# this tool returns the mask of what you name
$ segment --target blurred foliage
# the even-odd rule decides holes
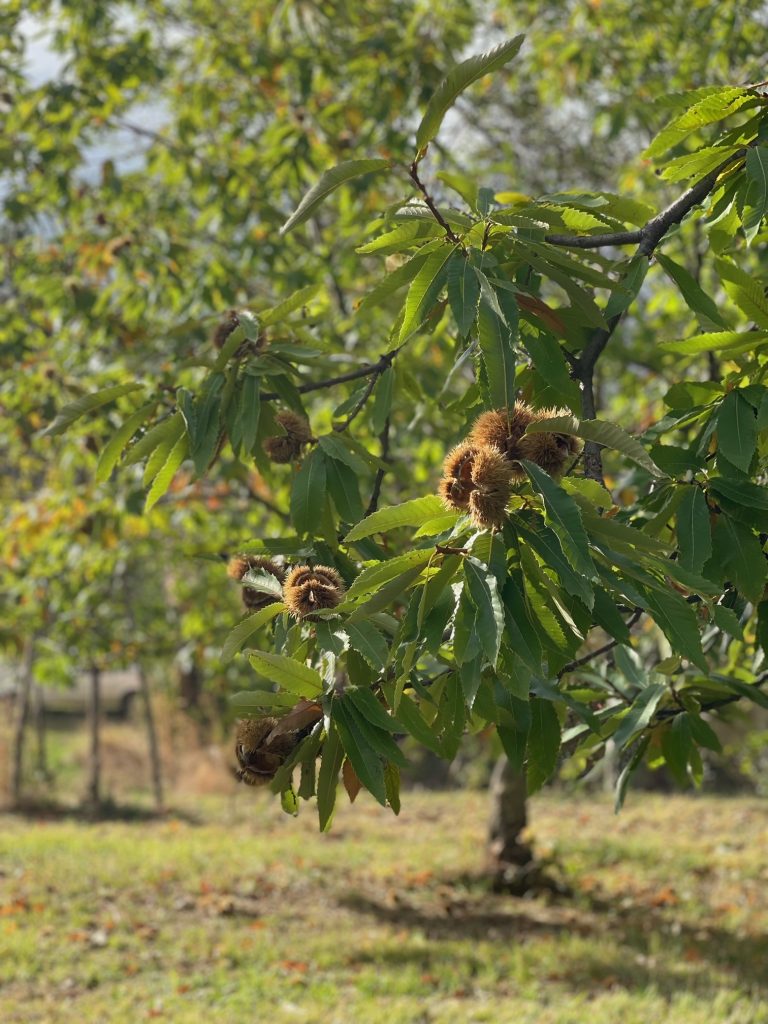
[[[2,441],[4,639],[12,652],[32,633],[62,673],[88,660],[165,659],[185,644],[225,689],[244,669],[219,664],[218,648],[234,615],[237,588],[224,585],[221,556],[240,550],[335,566],[351,591],[329,623],[295,622],[275,608],[228,639],[228,653],[260,640],[255,667],[284,691],[241,701],[240,710],[285,712],[297,697],[322,697],[323,722],[296,731],[304,797],[315,791],[314,763],[323,736],[321,822],[328,823],[343,751],[366,786],[396,806],[396,756],[388,731],[403,730],[446,757],[454,756],[463,732],[495,727],[535,788],[554,771],[560,747],[591,762],[612,735],[627,757],[619,794],[642,754],[685,778],[701,779],[699,748],[717,744],[704,712],[741,695],[762,701],[766,639],[765,564],[768,307],[763,294],[766,193],[765,98],[760,84],[763,7],[744,3],[517,4],[501,10],[479,3],[214,3],[198,2],[6,4],[0,55],[2,246],[0,333]],[[586,458],[559,486],[533,464],[512,498],[502,532],[478,531],[431,499],[442,458],[481,410],[511,404],[516,392],[537,409],[556,405],[576,416],[548,428],[586,440]],[[263,442],[281,433],[279,408],[309,416],[312,448],[289,467],[270,464]],[[654,214],[686,194],[692,201],[649,241]],[[619,232],[640,246],[634,257],[589,237]],[[287,809],[294,807],[288,762],[275,779]],[[451,66],[498,43],[494,57]]]

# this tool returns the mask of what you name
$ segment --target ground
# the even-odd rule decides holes
[[[548,854],[575,891],[572,898],[517,899],[488,893],[479,874],[487,809],[485,795],[475,792],[407,793],[399,819],[362,796],[354,807],[342,806],[331,835],[319,836],[309,807],[297,820],[284,816],[269,795],[242,789],[231,797],[201,798],[167,819],[86,824],[77,820],[0,819],[0,1000],[3,1022],[131,1022],[154,1019],[187,1024],[257,1021],[338,1024],[474,1024],[648,1024],[768,1024],[768,869],[764,854],[768,837],[768,808],[757,799],[634,795],[618,819],[603,798],[543,795],[533,801],[532,830],[539,850]]]

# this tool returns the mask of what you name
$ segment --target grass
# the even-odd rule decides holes
[[[290,820],[263,794],[241,789],[235,797],[198,801],[199,824],[185,818],[86,825],[76,820],[0,819],[0,999],[2,1022],[134,1022],[154,1019],[189,1024],[251,1021],[385,1024],[484,1022],[491,1024],[647,1024],[650,1020],[678,1024],[766,1024],[768,1020],[768,868],[764,859],[768,829],[764,806],[758,800],[635,796],[618,819],[601,799],[546,796],[533,801],[533,831],[539,850],[551,854],[576,892],[572,899],[517,899],[489,894],[480,874],[487,801],[479,793],[407,794],[399,820],[361,796],[354,808],[342,807],[331,835],[319,836],[311,812]]]

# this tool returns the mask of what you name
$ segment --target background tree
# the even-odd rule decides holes
[[[466,161],[483,118],[459,113],[451,148],[434,139],[444,104],[433,99],[412,148],[416,109],[435,94],[450,104],[475,77],[489,103],[504,103],[481,74],[509,61],[516,46],[467,67],[440,93],[436,66],[472,35],[472,11],[458,21],[406,5],[354,15],[337,6],[314,12],[299,5],[272,19],[257,5],[253,24],[260,43],[228,33],[228,18],[201,36],[179,21],[172,45],[156,28],[172,25],[183,9],[159,4],[127,28],[109,9],[71,15],[60,31],[61,48],[88,53],[15,107],[12,125],[14,176],[9,197],[11,355],[33,360],[59,352],[52,370],[66,389],[76,364],[79,385],[128,387],[141,372],[145,393],[102,390],[92,406],[116,411],[66,435],[74,451],[115,438],[101,467],[107,473],[132,437],[128,461],[145,463],[150,505],[189,478],[187,455],[200,475],[207,471],[262,507],[226,548],[257,535],[247,550],[334,565],[351,587],[334,628],[280,619],[258,667],[295,696],[310,697],[340,669],[358,688],[326,700],[327,719],[296,748],[311,792],[313,759],[325,728],[322,781],[341,765],[333,728],[363,783],[393,801],[396,756],[379,712],[355,707],[372,684],[381,689],[398,727],[445,756],[452,754],[462,732],[494,723],[511,757],[538,785],[554,769],[561,731],[581,759],[601,751],[607,738],[698,775],[697,742],[713,742],[698,708],[739,695],[739,685],[760,679],[760,601],[765,574],[759,516],[765,420],[759,330],[765,314],[754,287],[761,216],[760,90],[731,87],[669,99],[657,120],[639,89],[627,107],[625,85],[643,70],[650,96],[702,72],[694,42],[670,76],[673,30],[633,49],[631,63],[598,64],[590,24],[615,41],[621,29],[617,12],[575,11],[569,26],[558,4],[546,9],[521,64],[520,79],[538,83],[515,116],[558,142],[546,181],[495,147],[484,186]],[[590,419],[604,406],[625,429],[653,427],[650,450],[609,426],[560,421],[548,428],[587,441],[586,464],[557,488],[530,466],[532,489],[517,491],[501,532],[476,536],[432,499],[357,527],[363,511],[433,491],[445,448],[464,436],[482,407],[507,407],[518,392],[537,408],[558,404]],[[77,180],[84,145],[108,129],[148,139],[147,163],[137,171],[104,164],[100,183]],[[621,197],[607,192],[584,138],[558,128],[574,106],[551,103],[551,89],[597,77],[608,84],[582,109]],[[262,443],[281,432],[274,404],[310,417],[314,442],[295,474],[268,466]],[[672,155],[662,174],[682,204],[656,220],[667,199],[636,159],[625,173],[629,142],[668,117],[674,125],[648,155]],[[336,207],[304,202],[301,231],[276,237],[290,203],[346,147],[357,161],[324,182],[340,188]],[[734,77],[720,62],[712,77],[750,80],[750,14],[727,6],[694,14],[722,33],[737,22]],[[342,103],[331,103],[333,71],[362,39],[371,48]],[[147,86],[172,112],[159,132],[125,118]],[[30,124],[40,105],[72,144],[54,157]],[[250,306],[218,352],[210,342],[212,326],[229,305]],[[346,24],[312,66],[301,60],[315,33]],[[92,84],[95,57],[108,51],[113,91]],[[296,678],[275,652],[300,665],[311,657],[325,676]],[[599,443],[609,444],[639,467],[613,457],[604,493]],[[695,321],[706,334],[670,351],[657,341],[689,334]],[[382,52],[401,75],[382,80],[376,58]],[[576,29],[575,45],[560,51],[552,40]],[[372,291],[383,256],[394,272]],[[684,13],[673,8],[664,17],[679,33]],[[320,818],[328,820],[331,785],[324,786]],[[227,647],[256,636],[253,620]],[[566,189],[531,200],[522,189]],[[627,261],[608,242],[638,247]],[[412,526],[421,536],[383,532],[389,528]],[[30,416],[36,395],[15,399]],[[294,537],[279,515],[290,506]],[[637,373],[647,401],[637,408]]]

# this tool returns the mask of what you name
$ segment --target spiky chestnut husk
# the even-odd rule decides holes
[[[475,486],[469,497],[469,510],[473,522],[481,528],[491,528],[500,525],[504,518],[507,504],[511,494],[511,466],[498,449],[488,446],[483,446],[478,449],[473,461],[472,480]]]
[[[505,508],[511,492],[512,467],[500,450],[489,445],[475,445],[465,442],[452,450],[446,458],[444,465],[444,475],[439,484],[439,494],[448,507],[461,511],[468,510],[476,524],[482,527],[497,525],[503,519]]]
[[[314,568],[307,566],[296,566],[289,572],[283,585],[283,599],[289,611],[298,619],[303,619],[320,610],[334,608],[342,601],[346,588],[340,575],[335,569],[325,566],[318,566]]]
[[[507,408],[488,411],[480,415],[475,422],[468,440],[473,445],[488,445],[499,450],[512,463],[518,456],[517,446],[527,427],[535,418],[535,411],[525,403],[517,401],[511,410]],[[512,468],[516,476],[522,476],[522,471],[518,465]]]
[[[231,558],[227,567],[228,575],[233,579],[240,582],[249,570],[259,570],[270,574],[276,578],[281,585],[285,578],[285,569],[267,557],[240,554]],[[280,600],[273,595],[256,590],[245,585],[241,589],[243,604],[248,611],[256,611]]]
[[[582,445],[579,438],[562,432],[528,433],[520,440],[519,447],[520,457],[533,462],[554,478],[562,474],[569,460],[580,452]],[[533,422],[559,417],[572,415],[569,409],[553,407],[536,410]]]
[[[245,719],[238,723],[235,744],[235,753],[239,766],[237,777],[246,784],[256,786],[269,783],[306,734],[306,730],[295,732],[282,733],[276,737],[270,738],[272,732],[279,723],[279,719],[272,717]]]
[[[282,410],[275,416],[276,422],[284,429],[284,434],[277,435],[265,439],[263,447],[271,461],[280,464],[290,463],[300,456],[302,450],[312,439],[311,428],[306,418],[290,410]]]
[[[570,459],[577,455],[580,450],[580,445],[577,439],[567,434],[546,432],[527,435],[521,439],[519,447],[520,457],[533,462],[555,479],[561,475]]]
[[[229,335],[235,330],[239,323],[236,310],[229,310],[222,321],[216,327],[213,337],[213,344],[218,350],[222,349]]]
[[[448,507],[463,511],[467,509],[471,492],[474,488],[472,477],[472,471],[474,458],[477,452],[476,446],[463,442],[452,449],[445,458],[443,465],[443,476],[438,487],[439,495]]]

